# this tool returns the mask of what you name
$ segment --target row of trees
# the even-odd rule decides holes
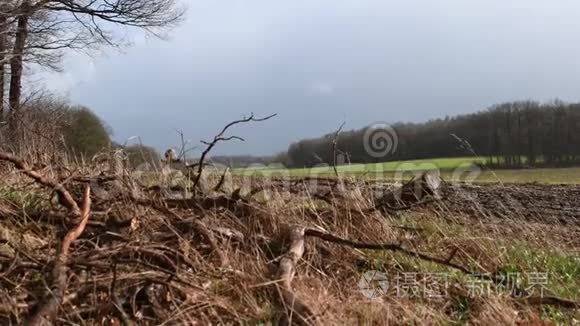
[[[12,146],[14,151],[31,153],[35,152],[45,154],[62,153],[66,152],[76,157],[90,157],[98,152],[112,147],[110,136],[111,131],[101,119],[87,107],[71,105],[65,99],[52,95],[44,94],[26,102],[22,105],[19,120],[20,126],[26,135],[26,141],[22,141]]]
[[[0,138],[5,146],[7,141],[13,145],[26,139],[27,130],[22,126],[23,110],[26,106],[22,98],[22,84],[24,68],[28,65],[48,69],[59,70],[62,57],[66,50],[80,50],[89,54],[105,46],[119,47],[125,43],[126,31],[119,31],[119,26],[134,27],[160,37],[166,29],[175,25],[183,15],[184,9],[174,0],[0,0],[0,124],[8,124],[8,132],[3,128]],[[78,112],[90,112],[79,110]]]
[[[434,120],[423,123],[399,123],[391,125],[391,130],[369,130],[370,127],[340,133],[337,140],[337,151],[333,150],[334,133],[315,139],[307,139],[291,144],[287,151],[278,155],[277,160],[293,167],[307,167],[322,163],[331,164],[335,161],[335,153],[342,156],[342,162],[363,163],[443,157],[453,157],[477,155],[487,157],[489,162],[495,165],[512,166],[536,165],[540,164],[557,165],[580,163],[580,104],[571,104],[558,101],[543,103],[532,101],[519,101],[496,105],[484,111],[472,114]],[[377,155],[376,151],[368,151],[374,146],[391,146],[383,155]],[[379,139],[376,143],[372,143],[374,134],[380,137],[381,131],[388,139]]]
[[[71,105],[67,100],[57,96],[48,94],[43,94],[23,103],[20,118],[20,125],[26,133],[26,141],[19,142],[13,150],[26,155],[33,155],[32,160],[45,163],[53,159],[55,154],[63,159],[66,152],[68,158],[89,160],[99,154],[113,153],[122,150],[129,166],[138,167],[144,164],[161,167],[161,158],[156,149],[139,143],[125,144],[114,143],[111,138],[112,130],[95,113],[85,106]]]

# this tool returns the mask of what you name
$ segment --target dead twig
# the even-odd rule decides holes
[[[187,159],[186,157],[187,153],[192,151],[196,149],[197,147],[195,146],[190,148],[186,148],[187,144],[191,141],[188,140],[186,141],[182,130],[176,130],[180,137],[181,145],[180,150],[177,156],[177,160],[178,162],[180,161],[187,165]]]
[[[342,130],[345,124],[345,122],[344,121],[336,131],[332,140],[332,144],[333,162],[333,168],[335,175],[337,178],[339,177],[337,169],[337,152],[338,140],[340,133]]]
[[[338,173],[337,167],[337,163],[338,139],[341,132],[345,124],[344,121],[335,132],[331,142],[332,146],[332,156],[333,154],[332,163],[332,167],[335,175],[335,179],[332,184],[330,188],[327,192],[320,194],[314,194],[313,196],[318,199],[323,200],[329,204],[333,204],[331,198],[334,193],[334,191],[337,187],[341,181]]]

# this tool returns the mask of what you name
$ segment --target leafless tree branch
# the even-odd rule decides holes
[[[274,114],[261,118],[256,118],[252,112],[249,117],[245,117],[241,119],[232,121],[225,126],[214,138],[211,142],[202,141],[203,144],[207,145],[206,149],[202,153],[198,163],[197,175],[196,176],[192,188],[196,189],[199,184],[203,170],[204,164],[206,157],[213,148],[218,142],[231,140],[235,139],[244,141],[241,137],[236,136],[232,136],[226,137],[224,135],[228,130],[230,128],[238,124],[250,122],[258,122],[265,121],[272,118],[278,114]]]

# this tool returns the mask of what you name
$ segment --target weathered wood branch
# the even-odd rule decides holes
[[[51,324],[54,319],[63,300],[66,291],[68,275],[68,267],[67,269],[69,250],[71,245],[83,232],[89,219],[91,203],[90,194],[90,186],[87,185],[84,192],[80,223],[75,228],[70,230],[64,237],[53,266],[52,273],[52,277],[53,285],[46,297],[39,305],[36,310],[27,321],[26,325],[34,325]]]
[[[288,243],[288,249],[285,254],[281,257],[276,277],[279,282],[275,283],[276,289],[286,310],[286,318],[285,322],[289,324],[311,324],[315,323],[315,317],[310,308],[297,297],[292,288],[291,284],[296,272],[296,265],[303,255],[305,246],[305,228],[301,227],[296,227],[283,230],[281,237],[284,243]]]

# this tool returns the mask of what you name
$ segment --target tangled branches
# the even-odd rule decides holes
[[[356,279],[360,272],[359,260],[371,264],[369,250],[395,253],[380,262],[385,271],[402,268],[407,258],[414,260],[411,269],[416,270],[415,260],[463,274],[468,278],[488,281],[499,286],[502,265],[485,266],[478,255],[469,253],[470,248],[458,241],[446,246],[447,234],[439,235],[448,226],[400,225],[402,220],[384,213],[383,209],[427,209],[443,203],[414,197],[407,204],[396,201],[427,192],[434,198],[436,191],[427,187],[430,182],[421,178],[409,183],[396,196],[389,187],[379,198],[387,204],[366,199],[376,190],[369,186],[357,202],[349,191],[361,185],[354,182],[345,183],[344,198],[329,197],[330,204],[312,200],[304,180],[284,180],[295,186],[287,194],[277,193],[265,203],[250,196],[261,187],[249,190],[250,195],[242,195],[240,189],[228,195],[224,192],[218,196],[173,197],[131,190],[123,182],[120,195],[104,201],[93,200],[97,185],[115,182],[115,178],[87,176],[68,177],[66,182],[31,171],[20,159],[4,155],[5,159],[44,188],[53,189],[53,185],[63,184],[62,192],[77,194],[73,187],[83,187],[84,193],[74,204],[81,206],[78,224],[66,230],[61,220],[50,219],[50,213],[21,217],[16,210],[0,210],[6,217],[0,223],[4,230],[0,235],[0,317],[2,322],[39,324],[43,322],[89,324],[103,322],[130,324],[189,323],[234,323],[241,320],[250,323],[283,321],[290,324],[310,324],[326,322],[325,305],[334,307],[335,321],[346,315],[351,305],[368,306],[356,290]],[[577,302],[555,295],[535,296],[518,286],[509,301],[528,310],[535,305],[555,305],[568,309],[577,309]],[[438,303],[421,299],[408,304],[444,310]],[[335,179],[324,179],[324,186],[332,188]],[[112,214],[122,215],[124,223],[117,223]],[[496,247],[488,247],[488,254],[497,256]],[[31,245],[21,239],[32,238],[39,244]],[[50,243],[60,243],[54,252]],[[438,216],[427,215],[430,222]],[[274,308],[265,313],[263,306]],[[347,287],[355,288],[351,295]],[[470,231],[475,226],[467,224]]]

